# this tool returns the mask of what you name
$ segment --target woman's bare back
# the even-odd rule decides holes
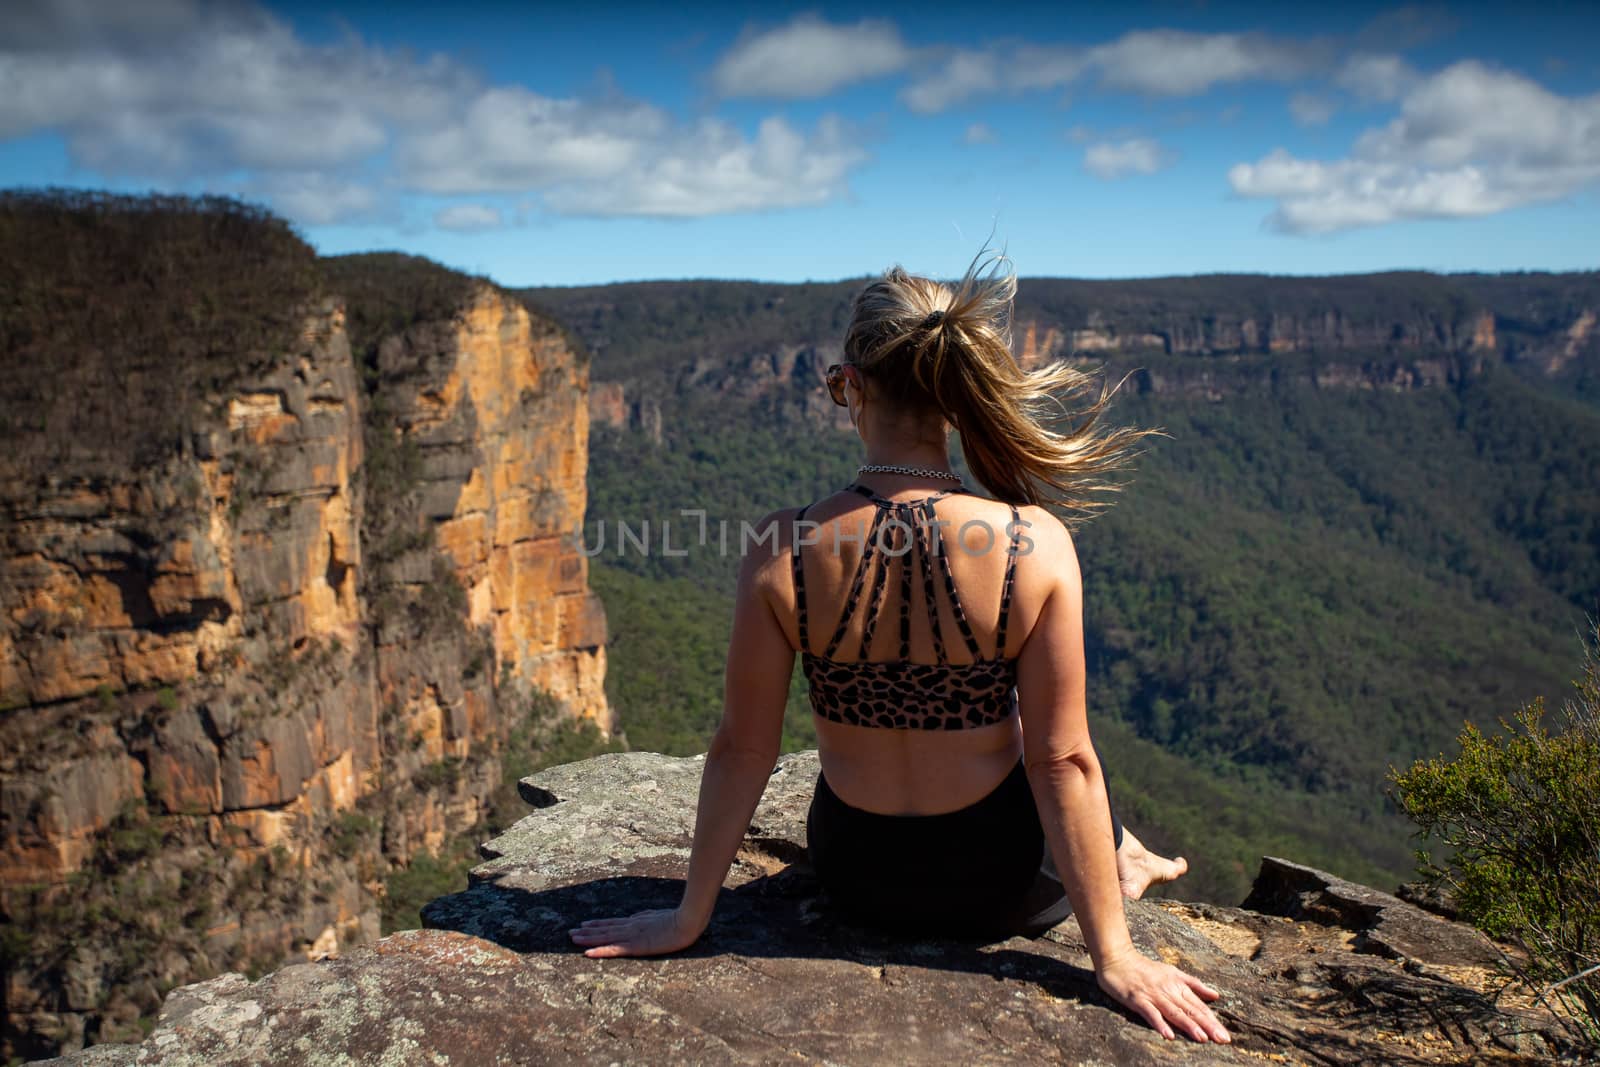
[[[1014,769],[1022,751],[1022,730],[1016,714],[991,725],[956,730],[890,729],[845,724],[813,715],[824,774],[842,800],[865,811],[899,815],[927,815],[959,810],[989,794]],[[931,503],[962,612],[983,658],[994,658],[1012,522],[1011,506],[969,494],[955,493]],[[838,623],[863,554],[863,543],[878,506],[855,492],[841,492],[809,506],[797,533],[802,549],[810,653],[821,655]],[[889,662],[899,659],[898,619],[903,599],[898,581],[887,581],[867,655],[858,655],[872,605],[858,605],[846,623],[834,662]],[[1042,598],[1031,577],[1038,568],[1025,559],[1032,545],[1027,529],[1041,519],[1055,521],[1039,509],[1022,509],[1017,560],[1003,658],[1015,658],[1037,619]],[[910,662],[933,665],[937,660],[923,582],[910,582]],[[976,657],[963,641],[948,639],[960,629],[955,609],[941,583],[934,583],[934,601],[949,663],[972,664]],[[797,598],[791,582],[781,621],[793,647],[800,650]],[[893,574],[913,557],[896,558],[897,549],[875,551],[874,569],[888,562]],[[900,503],[917,503],[931,494],[902,492],[885,498]],[[798,512],[784,513],[791,524]]]

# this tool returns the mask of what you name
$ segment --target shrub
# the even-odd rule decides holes
[[[319,265],[329,287],[346,299],[348,331],[352,353],[375,379],[378,369],[378,350],[383,340],[423,323],[451,321],[477,285],[485,283],[486,279],[452,270],[421,257],[397,253],[368,253],[323,258]]]
[[[365,813],[353,810],[342,813],[330,823],[331,837],[334,854],[343,857],[353,856],[375,837],[381,826],[379,819]]]
[[[447,841],[436,856],[425,851],[413,856],[406,866],[392,869],[386,877],[381,914],[381,932],[385,935],[399,930],[420,928],[421,924],[420,911],[423,905],[438,897],[460,891],[466,884],[466,871],[481,861],[476,849],[476,836],[462,833]]]
[[[421,768],[413,779],[413,785],[418,788],[427,789],[453,788],[461,779],[465,762],[463,757],[451,755]]]
[[[124,802],[110,823],[100,846],[102,850],[101,860],[111,869],[117,870],[157,854],[166,843],[166,830],[163,819],[153,816],[142,801],[130,799]]]
[[[604,738],[595,722],[571,718],[558,698],[543,688],[534,688],[528,695],[526,708],[510,729],[502,753],[503,780],[514,795],[516,782],[545,768],[583,760],[602,753],[624,751],[626,746],[617,738]],[[510,688],[504,688],[505,698],[510,701]]]
[[[1417,853],[1423,876],[1434,885],[1451,889],[1463,916],[1492,936],[1520,943],[1528,959],[1507,962],[1516,977],[1543,988],[1540,996],[1561,1001],[1589,1041],[1600,1041],[1600,626],[1595,627],[1596,647],[1585,647],[1582,678],[1573,683],[1578,697],[1565,703],[1560,727],[1554,733],[1544,726],[1545,704],[1541,696],[1514,714],[1514,725],[1501,720],[1502,732],[1488,735],[1469,723],[1459,737],[1461,752],[1454,760],[1417,761],[1405,772],[1391,771],[1399,804],[1421,830],[1453,851],[1439,864],[1425,850]]]

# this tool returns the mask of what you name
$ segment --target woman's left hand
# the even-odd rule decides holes
[[[568,932],[574,943],[585,948],[585,955],[591,958],[661,955],[678,951],[693,944],[703,932],[706,924],[696,923],[677,908],[642,911],[627,917],[591,919]]]
[[[1102,989],[1119,1002],[1144,1018],[1147,1023],[1169,1040],[1174,1039],[1178,1029],[1197,1042],[1231,1043],[1231,1036],[1205,1002],[1219,1000],[1220,994],[1200,980],[1169,964],[1144,957],[1130,943],[1125,954],[1097,968],[1097,980]]]

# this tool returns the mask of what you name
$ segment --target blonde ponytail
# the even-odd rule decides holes
[[[1068,401],[1093,387],[1092,376],[1060,360],[1025,372],[1011,351],[1010,320],[1018,284],[1003,255],[986,258],[982,251],[955,288],[893,268],[858,295],[844,345],[846,360],[860,368],[890,405],[908,410],[938,412],[959,432],[967,464],[978,481],[1003,502],[1052,506],[1091,514],[1107,506],[1091,494],[1120,491],[1120,486],[1103,478],[1144,453],[1131,451],[1138,440],[1165,432],[1121,427],[1102,430],[1098,425],[1112,397],[1132,373],[1087,405],[1079,422],[1064,433],[1047,427],[1046,420],[1071,413]]]

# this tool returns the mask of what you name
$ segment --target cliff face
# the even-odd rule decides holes
[[[662,417],[659,402],[648,400],[630,400],[627,389],[622,382],[596,383],[591,392],[590,409],[591,422],[615,429],[622,429],[643,432],[655,445],[662,443]]]
[[[584,515],[589,416],[587,369],[549,322],[535,322],[523,306],[486,286],[473,291],[455,322],[425,324],[381,342],[377,371],[392,408],[392,428],[417,453],[416,500],[421,515],[432,524],[433,543],[465,597],[465,622],[489,633],[499,680],[543,688],[607,732],[612,726],[603,693],[605,621],[601,603],[587,588],[587,562],[574,538]],[[431,577],[414,549],[395,558],[390,574],[406,585],[425,584]]]
[[[1397,390],[1432,387],[1480,372],[1488,362],[1503,361],[1543,377],[1600,376],[1600,274],[1478,276],[1401,273],[1323,278],[1226,276],[1119,281],[1021,280],[1013,327],[1013,345],[1024,367],[1059,358],[1149,369],[1138,385],[1143,391],[1212,400],[1287,383],[1319,388]],[[527,296],[571,326],[596,354],[596,421],[658,436],[662,410],[670,428],[677,414],[673,401],[703,394],[708,385],[728,400],[777,404],[814,422],[836,421],[825,396],[817,403],[824,367],[834,360],[859,282],[784,286],[745,283],[636,283],[571,290],[528,290]],[[635,398],[649,395],[657,415],[642,420]]]
[[[1129,924],[1139,949],[1194,973],[1223,994],[1214,1006],[1234,1037],[1229,1046],[1168,1042],[1108,1000],[1095,984],[1076,918],[1036,938],[983,943],[889,937],[848,924],[820,892],[805,856],[805,817],[819,767],[814,751],[783,757],[774,771],[707,932],[693,948],[667,958],[589,960],[571,944],[566,931],[583,920],[675,904],[685,867],[703,761],[630,752],[555,768],[522,782],[522,795],[539,810],[484,845],[469,888],[425,907],[426,929],[397,934],[340,958],[291,966],[253,982],[235,973],[177,990],[166,1000],[157,1028],[142,1045],[106,1045],[60,1063],[189,1065],[304,1061],[335,1054],[357,1064],[389,1063],[398,1048],[425,1062],[754,1063],[1321,1063],[1325,1064],[1525,1062],[1576,1058],[1563,1021],[1514,992],[1495,999],[1492,972],[1498,949],[1475,931],[1392,896],[1281,860],[1265,859],[1252,897],[1238,908],[1159,901],[1127,902]]]
[[[375,731],[354,656],[361,643],[359,484],[353,477],[362,460],[361,401],[338,306],[330,303],[308,317],[299,346],[274,370],[215,400],[216,425],[178,444],[165,464],[153,470],[115,466],[67,478],[7,472],[0,566],[0,699],[9,710],[2,721],[6,801],[0,885],[55,881],[83,865],[92,840],[125,802],[148,802],[163,814],[206,816],[208,834],[271,844],[270,823],[295,815],[286,806],[316,790],[347,799],[356,793],[355,768],[373,761]],[[267,684],[305,659],[310,647],[340,649],[309,686]],[[302,699],[295,745],[273,744],[275,713]]]
[[[1018,321],[1019,357],[1026,363],[1076,354],[1154,351],[1172,355],[1365,351],[1497,351],[1494,313],[1483,309],[1459,319],[1426,317],[1399,320],[1353,319],[1338,308],[1307,316],[1276,314],[1254,317],[1240,314],[1166,315],[1153,308],[1114,319],[1099,310],[1089,311],[1081,323],[1029,317]]]
[[[1490,361],[1526,366],[1532,374],[1549,377],[1563,374],[1573,362],[1600,364],[1600,350],[1591,339],[1595,308],[1600,305],[1600,279],[1590,275],[1479,277],[1380,275],[1324,279],[1235,277],[1096,283],[1041,280],[1025,283],[1018,307],[1015,348],[1025,367],[1056,358],[1154,365],[1139,377],[1142,391],[1214,399],[1289,383],[1319,388],[1400,390],[1435,387],[1480,373]]]
[[[122,1034],[173,985],[227,967],[262,968],[296,952],[317,957],[378,936],[383,872],[476,822],[500,781],[500,754],[539,688],[606,733],[614,726],[603,693],[605,619],[574,537],[585,508],[588,366],[554,328],[490,286],[476,284],[454,309],[385,338],[376,373],[351,354],[342,297],[323,298],[305,314],[297,338],[254,361],[218,353],[225,366],[177,435],[157,431],[142,406],[89,395],[110,443],[52,464],[49,419],[0,468],[0,907],[6,920],[4,1012],[8,1053],[41,1053]],[[61,366],[61,377],[109,392],[121,384]]]

